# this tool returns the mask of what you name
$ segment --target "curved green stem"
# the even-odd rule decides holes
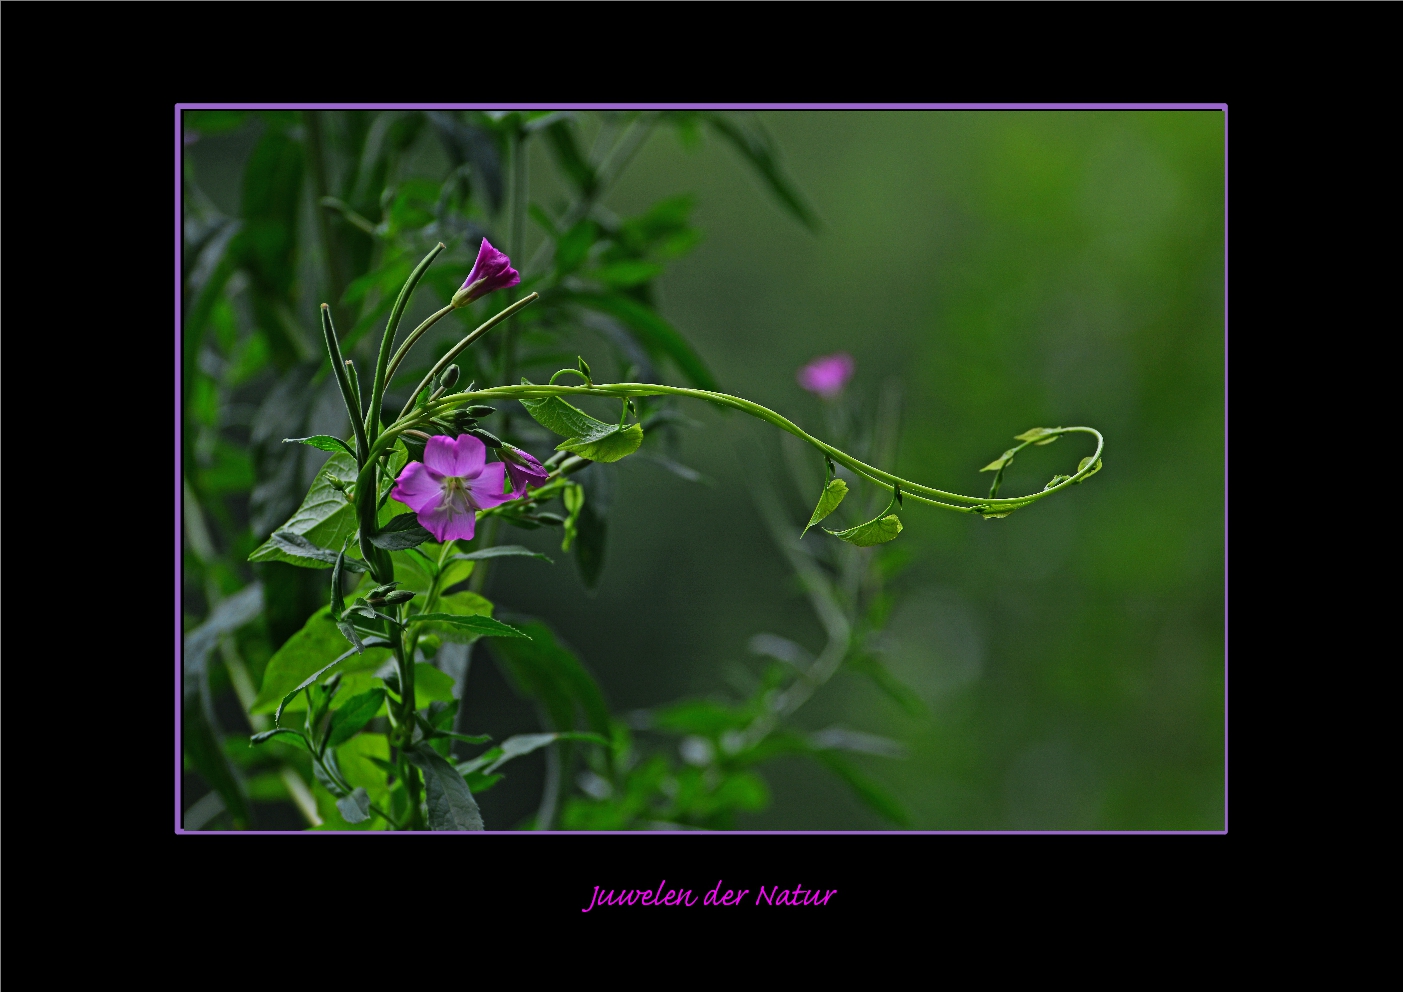
[[[430,371],[415,388],[400,413],[399,420],[403,420],[410,412],[419,394],[465,349],[497,325],[539,298],[539,294],[534,292],[521,300],[504,309],[489,319],[465,337],[446,354]],[[454,394],[466,397],[470,394]]]
[[[499,399],[518,399],[554,396],[587,395],[614,397],[673,395],[689,397],[740,410],[798,437],[855,473],[882,487],[893,490],[899,484],[903,496],[957,512],[982,514],[987,511],[1009,511],[1028,505],[1081,480],[1096,470],[1104,445],[1103,436],[1093,428],[1081,426],[1056,428],[1043,437],[1079,432],[1093,435],[1097,442],[1095,451],[1084,467],[1058,484],[1037,493],[1013,498],[972,497],[924,486],[869,465],[814,437],[781,415],[759,404],[723,393],[691,388],[639,383],[617,383],[591,386],[525,385],[492,387],[467,394],[455,394],[430,404],[410,422],[398,423],[386,431],[399,431],[412,427],[414,423],[453,409],[469,402],[476,403]]]
[[[431,263],[446,247],[441,241],[425,257],[411,273],[403,287],[391,311],[382,340],[372,385],[370,409],[366,415],[365,433],[373,443],[380,430],[380,410],[386,385],[386,375],[390,360],[393,343],[399,324],[414,289]]]
[[[386,383],[392,382],[397,369],[411,348],[432,325],[455,309],[451,304],[431,315],[410,334],[391,358],[386,374]]]

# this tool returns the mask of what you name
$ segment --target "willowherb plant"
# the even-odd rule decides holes
[[[828,519],[850,492],[836,465],[888,495],[885,507],[866,521],[827,534],[859,549],[884,544],[901,534],[900,514],[907,499],[961,513],[998,519],[1085,479],[1101,469],[1102,436],[1090,427],[1033,428],[983,470],[996,473],[987,497],[972,497],[924,486],[862,461],[758,403],[713,390],[634,382],[597,383],[587,362],[559,370],[548,382],[460,388],[456,356],[539,297],[534,292],[496,314],[459,341],[432,367],[393,421],[381,420],[387,383],[427,328],[451,311],[521,280],[507,257],[483,240],[475,264],[453,299],[394,347],[400,322],[416,287],[445,245],[439,243],[409,274],[389,316],[367,391],[353,362],[343,359],[329,306],[322,304],[321,317],[328,356],[353,429],[350,440],[325,435],[292,439],[333,453],[298,512],[251,555],[332,564],[329,604],[297,636],[309,640],[341,637],[343,651],[281,696],[271,729],[253,736],[254,744],[282,736],[307,750],[317,780],[337,798],[337,810],[350,825],[378,817],[396,829],[479,830],[484,826],[472,790],[490,785],[502,763],[559,740],[584,741],[600,748],[596,763],[607,772],[623,748],[597,731],[519,735],[471,760],[455,764],[450,759],[452,741],[485,744],[488,738],[451,730],[458,704],[443,688],[444,673],[417,659],[427,646],[482,637],[527,639],[550,636],[538,625],[515,627],[491,618],[491,604],[471,590],[452,592],[484,558],[534,553],[513,545],[462,551],[483,519],[496,516],[524,526],[559,523],[568,549],[587,501],[584,489],[570,477],[593,463],[615,463],[640,449],[650,400],[672,397],[695,399],[746,413],[787,432],[823,456],[828,474],[804,533]],[[1015,497],[998,496],[1005,469],[1025,446],[1049,444],[1070,433],[1091,434],[1097,445],[1071,475],[1057,475],[1041,492]],[[808,665],[809,675],[772,699],[773,705],[722,742],[733,754],[756,745],[834,669],[849,649],[842,632],[829,631],[837,653]],[[501,403],[517,401],[538,424],[563,439],[544,463],[478,426]],[[834,355],[817,360],[799,372],[801,386],[827,399],[838,395],[854,370],[850,356]],[[335,548],[316,543],[328,500],[353,507],[355,529]],[[568,401],[575,397],[607,398],[620,402],[618,421],[602,422]],[[285,714],[305,702],[301,727],[283,724]],[[705,764],[701,738],[687,739],[695,764]],[[383,713],[389,734],[362,734]],[[359,574],[357,587],[347,594],[342,578]],[[564,517],[543,509],[558,497]],[[344,768],[346,753],[356,757],[356,774]],[[363,736],[367,746],[346,748]]]

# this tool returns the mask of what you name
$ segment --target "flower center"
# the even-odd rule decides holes
[[[460,477],[444,477],[442,482],[443,500],[445,506],[459,513],[476,511],[477,507],[471,498],[466,482]]]

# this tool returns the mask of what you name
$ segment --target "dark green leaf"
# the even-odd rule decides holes
[[[723,113],[709,113],[704,116],[712,127],[736,148],[759,174],[783,206],[810,230],[818,231],[818,219],[802,197],[797,188],[781,168],[776,154],[768,135],[757,122],[747,127]]]
[[[539,621],[521,623],[521,629],[530,639],[499,639],[492,642],[492,651],[502,662],[504,668],[517,689],[525,697],[539,701],[545,708],[553,729],[572,730],[577,726],[577,711],[583,715],[584,727],[607,737],[611,734],[611,718],[600,689],[575,655],[558,642],[551,629]]]
[[[310,556],[300,544],[290,547],[271,538],[249,556],[249,561],[282,561],[303,567],[319,568],[330,567],[335,562],[335,553],[324,549],[342,546],[343,542],[356,531],[358,525],[354,508],[338,490],[329,483],[329,477],[354,478],[357,473],[355,459],[343,452],[331,456],[318,473],[300,507],[275,533],[285,535],[296,535],[306,540],[311,546],[325,551],[325,557]],[[352,567],[348,558],[347,567]]]
[[[419,524],[415,513],[404,513],[393,518],[376,534],[370,537],[371,543],[386,550],[395,551],[404,550],[434,539],[431,534]]]
[[[383,636],[369,636],[364,639],[366,651],[358,656],[353,648],[349,651],[331,616],[328,607],[323,607],[311,616],[301,629],[285,642],[267,663],[259,695],[251,708],[252,713],[271,713],[289,692],[300,691],[299,684],[339,662],[345,664],[344,672],[376,669],[389,654],[385,649],[388,643]]]
[[[821,750],[813,753],[813,757],[843,779],[859,798],[881,816],[899,826],[908,827],[910,823],[908,814],[895,799],[830,750]]]
[[[274,727],[275,728],[252,735],[250,739],[250,744],[257,745],[263,743],[278,735],[290,735],[296,738],[304,747],[308,747],[305,737],[299,732],[289,728]]]
[[[451,560],[474,561],[502,557],[519,556],[537,558],[553,563],[552,559],[543,554],[518,545],[499,545],[472,552],[453,555]]]
[[[435,831],[454,830],[479,831],[484,829],[480,811],[462,775],[442,756],[424,742],[405,752],[407,758],[422,770],[425,787],[425,797],[430,828]]]
[[[318,568],[336,565],[338,553],[316,545],[301,535],[285,531],[275,531],[260,549],[273,547],[284,556],[284,560],[288,557],[297,558],[304,566]],[[362,572],[366,571],[366,565],[361,560],[347,557],[341,567],[347,571]],[[276,560],[266,557],[250,560]]]
[[[574,551],[577,566],[585,587],[592,590],[597,587],[602,573],[607,543],[607,519],[597,511],[592,501],[586,500],[580,508],[576,517]]]
[[[345,442],[335,437],[328,435],[315,435],[310,437],[298,438],[289,438],[283,439],[283,443],[302,443],[321,450],[335,453],[344,452],[354,457],[354,450]]]
[[[326,747],[336,747],[352,737],[376,716],[384,702],[386,695],[385,690],[376,688],[352,697],[333,713],[328,733]]]

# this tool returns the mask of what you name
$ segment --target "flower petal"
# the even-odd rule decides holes
[[[428,467],[444,476],[455,476],[463,478],[473,478],[480,472],[485,461],[486,447],[478,438],[462,433],[456,440],[446,436],[432,436],[426,444],[424,460]]]
[[[486,466],[476,478],[466,482],[472,501],[481,508],[488,509],[516,499],[518,494],[510,491],[504,492],[506,466],[501,462],[492,462]]]
[[[418,512],[439,504],[443,501],[443,490],[440,476],[436,474],[421,462],[415,461],[407,464],[397,479],[391,493],[391,497]]]
[[[465,508],[460,505],[442,503],[436,506],[428,507],[416,514],[419,523],[429,531],[439,543],[455,539],[470,540],[474,536],[476,515],[471,507]]]

